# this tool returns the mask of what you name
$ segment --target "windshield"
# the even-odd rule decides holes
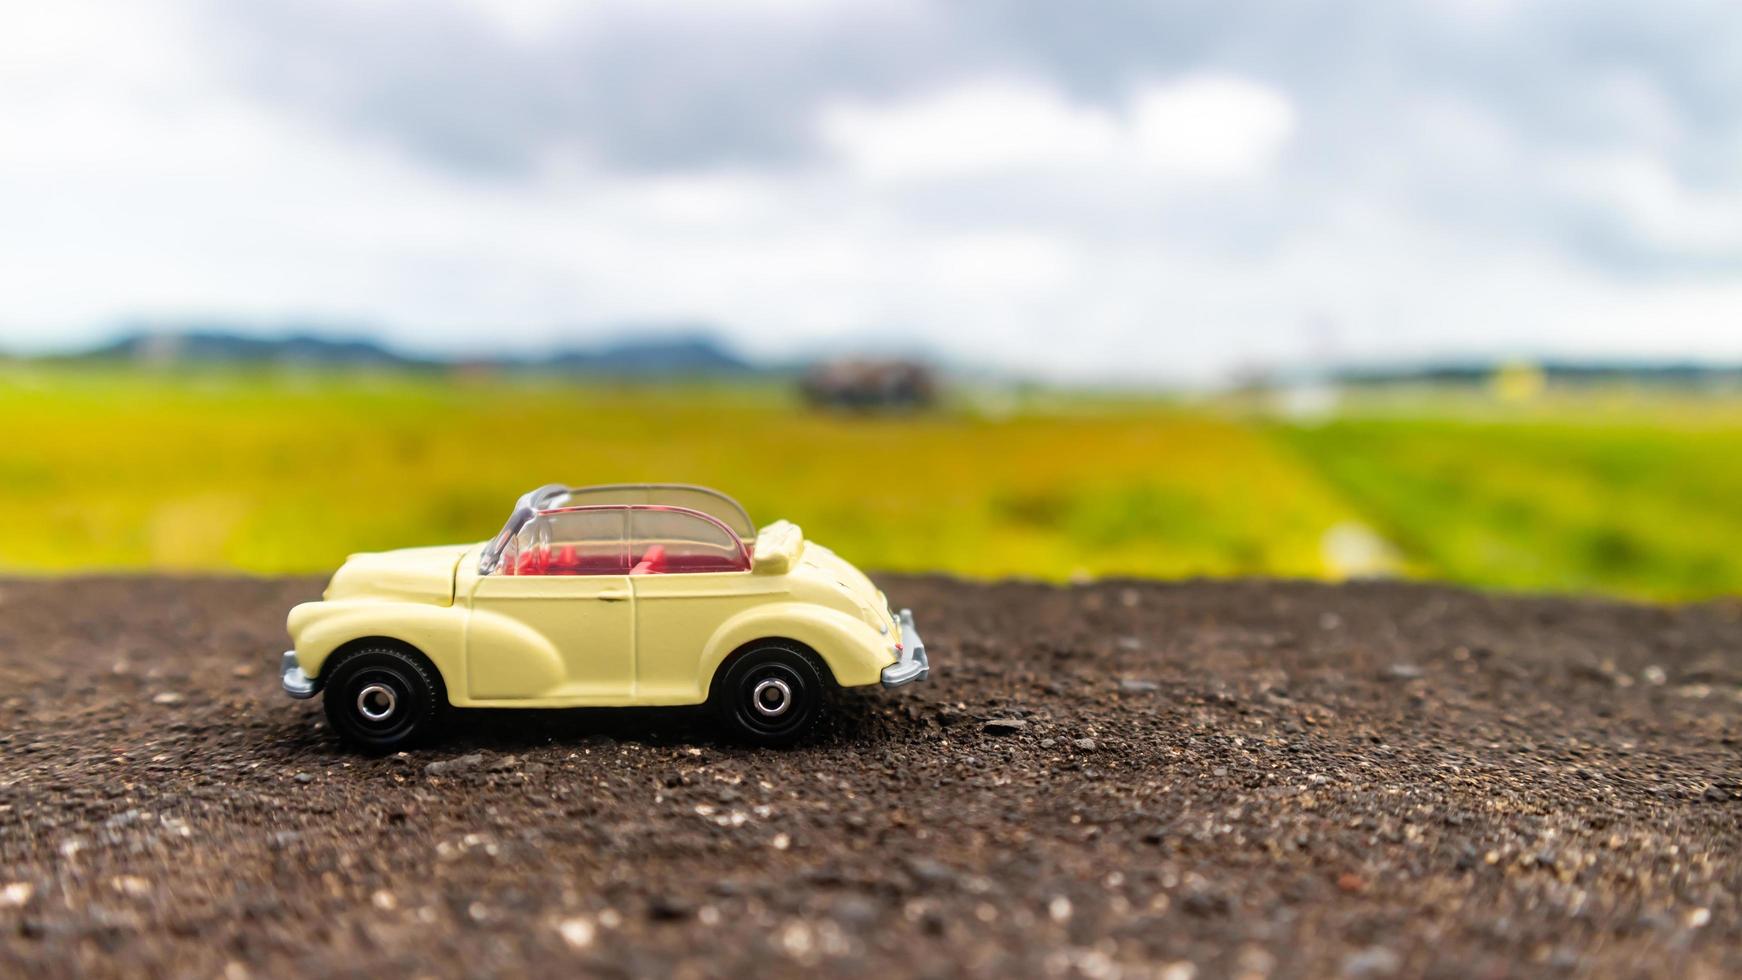
[[[682,484],[619,484],[577,487],[551,483],[520,496],[504,528],[489,543],[479,558],[479,575],[488,575],[496,570],[507,547],[529,520],[542,511],[565,507],[612,504],[652,505],[679,507],[696,511],[714,518],[745,542],[754,541],[756,528],[744,508],[729,496],[706,487]]]
[[[674,507],[701,512],[718,520],[742,540],[753,541],[756,536],[756,527],[743,507],[731,497],[710,488],[684,484],[611,484],[576,488],[572,487],[545,504],[545,508],[618,504]]]

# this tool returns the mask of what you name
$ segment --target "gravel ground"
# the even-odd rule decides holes
[[[1742,974],[1742,603],[1668,609],[1583,601],[1493,597],[1426,586],[1112,582],[1074,588],[887,577],[891,598],[916,609],[936,666],[928,686],[847,695],[824,734],[794,751],[752,751],[720,743],[696,712],[498,712],[463,715],[447,742],[416,754],[364,759],[334,745],[315,706],[283,699],[274,673],[286,607],[319,591],[319,582],[140,579],[0,582],[0,974],[254,976],[306,974],[698,975],[1474,976]]]

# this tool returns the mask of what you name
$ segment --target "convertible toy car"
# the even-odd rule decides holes
[[[813,727],[831,687],[898,686],[927,677],[930,663],[909,611],[892,614],[884,595],[859,571],[782,520],[757,530],[740,504],[714,490],[684,485],[619,485],[578,488],[549,484],[520,497],[502,531],[489,542],[352,555],[334,575],[321,600],[294,606],[286,623],[295,649],[282,654],[281,685],[293,699],[324,693],[325,712],[338,734],[373,751],[401,748],[436,731],[447,707],[527,707],[711,705],[725,722],[753,743],[784,745]]]

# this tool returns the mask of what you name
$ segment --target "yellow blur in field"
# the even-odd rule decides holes
[[[139,374],[116,370],[28,368],[1,375],[0,513],[8,530],[0,541],[0,567],[14,571],[147,570],[327,573],[354,551],[482,539],[498,529],[518,494],[545,483],[690,482],[719,487],[740,499],[759,522],[783,515],[863,568],[989,576],[1325,574],[1324,534],[1354,517],[1321,482],[1250,426],[1153,404],[1091,405],[1074,401],[992,415],[965,408],[912,416],[866,417],[805,412],[784,389],[641,385],[600,387],[521,378],[451,379],[445,376],[209,373]]]

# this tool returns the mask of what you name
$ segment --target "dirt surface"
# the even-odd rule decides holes
[[[464,716],[446,743],[418,754],[365,759],[333,743],[316,705],[284,699],[274,670],[286,607],[319,591],[317,581],[109,580],[0,583],[0,975],[499,975],[708,975],[1473,976],[1742,974],[1742,604],[1668,609],[1577,601],[1498,598],[1422,586],[1108,583],[1069,589],[888,577],[891,599],[916,609],[936,668],[928,686],[848,695],[825,734],[795,751],[752,751],[720,743],[696,712],[497,712]]]

